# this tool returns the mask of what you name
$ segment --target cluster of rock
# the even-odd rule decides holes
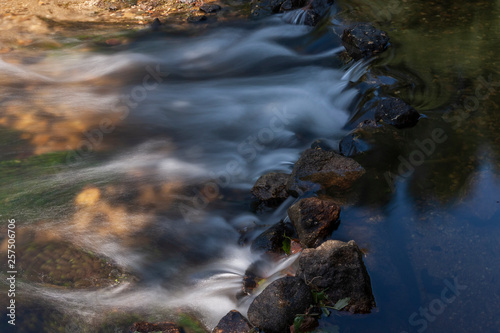
[[[366,170],[352,157],[369,150],[371,138],[384,130],[382,124],[398,129],[415,126],[421,115],[412,107],[399,98],[391,97],[379,97],[371,102],[365,113],[373,115],[371,119],[365,119],[340,142],[338,152],[317,142],[304,152],[295,164],[291,174],[272,172],[260,177],[251,190],[257,208],[277,207],[290,197],[298,198],[288,209],[289,222],[280,221],[257,236],[251,244],[252,251],[268,254],[271,258],[286,255],[283,244],[286,239],[296,239],[302,251],[298,260],[298,268],[294,276],[286,276],[271,283],[256,297],[249,307],[247,319],[236,310],[230,311],[219,323],[213,333],[246,333],[259,330],[268,333],[283,333],[293,331],[294,320],[299,313],[307,316],[310,310],[319,306],[333,306],[345,301],[340,309],[354,313],[369,313],[376,306],[369,275],[363,261],[363,254],[354,241],[345,242],[329,239],[340,222],[342,196],[354,189]],[[368,24],[358,23],[345,28],[341,37],[347,53],[354,60],[370,58],[384,51],[389,46],[389,38],[386,33]],[[309,11],[319,17],[326,15],[334,0],[252,0],[252,16],[259,17],[299,8]],[[242,285],[241,296],[250,295],[256,287],[259,279],[258,262],[247,269]],[[313,293],[325,295],[320,305]],[[166,325],[165,332],[176,332],[175,327]]]

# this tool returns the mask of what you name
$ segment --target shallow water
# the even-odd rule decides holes
[[[498,332],[500,309],[498,211],[499,200],[497,112],[498,108],[496,50],[497,29],[484,38],[483,22],[496,23],[499,15],[494,2],[473,7],[461,2],[453,20],[431,20],[438,13],[424,11],[425,5],[396,3],[386,11],[365,11],[363,7],[379,5],[358,0],[346,6],[346,17],[373,21],[390,34],[392,47],[376,61],[343,66],[339,56],[342,48],[332,27],[317,29],[286,23],[278,16],[260,22],[219,26],[203,34],[188,36],[180,34],[150,36],[111,52],[65,49],[19,59],[1,58],[1,215],[17,221],[18,268],[18,332],[79,332],[119,332],[136,320],[178,320],[180,313],[197,315],[210,330],[227,311],[237,307],[244,314],[252,297],[237,298],[246,268],[260,258],[248,250],[248,242],[267,226],[281,220],[291,199],[276,211],[252,212],[249,191],[256,179],[267,171],[290,171],[301,152],[320,137],[333,147],[364,115],[359,113],[363,104],[375,96],[388,93],[401,96],[426,116],[415,128],[399,131],[396,137],[377,137],[373,151],[360,158],[368,176],[357,204],[343,207],[340,226],[331,237],[346,241],[354,239],[363,250],[378,308],[370,315],[333,314],[321,322],[320,330],[328,332],[470,332]],[[276,265],[267,262],[261,269],[270,282],[295,260],[294,256]],[[428,143],[436,128],[445,131],[445,142]],[[384,78],[374,84],[361,83],[365,74]],[[444,291],[450,284],[460,286],[454,295]],[[0,300],[5,304],[6,292],[3,288]]]

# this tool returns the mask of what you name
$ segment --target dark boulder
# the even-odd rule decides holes
[[[382,99],[374,106],[375,110],[375,120],[378,122],[382,122],[393,126],[397,128],[406,128],[415,126],[417,124],[420,117],[420,114],[412,107],[399,98],[390,97]]]
[[[363,255],[359,248],[353,240],[347,243],[339,241],[330,240],[325,242],[316,249],[305,249],[302,253],[299,259],[299,266],[296,275],[301,278],[314,290],[319,292],[324,291],[330,304],[333,305],[340,300],[346,298],[350,298],[349,303],[344,309],[355,313],[369,313],[375,305],[375,300],[372,293],[371,282],[362,258]]]
[[[155,332],[172,333],[184,333],[184,330],[173,323],[167,322],[152,323],[142,322],[135,322],[129,329],[130,333],[138,332],[143,333]]]
[[[289,332],[289,328],[293,324],[296,314],[303,314],[313,302],[313,297],[309,287],[305,284],[303,280],[297,277],[284,277],[275,281],[265,288],[263,292],[254,299],[249,308],[248,313],[249,321],[255,326],[267,333],[282,333]]]
[[[277,255],[285,254],[283,247],[283,242],[285,238],[284,234],[289,237],[294,237],[295,233],[293,227],[290,223],[285,223],[281,220],[280,222],[272,226],[259,235],[252,243],[251,250],[255,252],[265,252],[269,254],[279,254]]]
[[[289,195],[286,191],[286,184],[290,175],[283,173],[271,172],[260,177],[252,188],[251,192],[256,199],[260,202],[268,206],[275,206],[280,204],[287,199]]]
[[[308,191],[316,191],[323,189],[333,188],[342,191],[349,189],[365,172],[364,168],[354,160],[334,152],[315,149],[307,149],[301,156],[295,165],[292,173],[287,183],[287,192],[296,197]]]
[[[288,209],[288,215],[294,226],[301,244],[304,247],[310,248],[318,246],[321,242],[333,232],[338,225],[341,208],[334,202],[330,200],[322,200],[315,197],[308,198],[302,199],[297,202]]]
[[[200,11],[202,11],[206,13],[214,13],[221,10],[222,9],[221,6],[213,4],[206,4],[199,7]]]
[[[248,333],[252,329],[252,325],[248,321],[241,313],[235,310],[232,310],[227,314],[219,321],[218,325],[214,328],[213,333]]]
[[[384,51],[388,47],[389,39],[386,32],[380,30],[368,24],[362,23],[358,23],[345,29],[342,35],[342,42],[349,56],[356,60],[364,58],[368,58]]]

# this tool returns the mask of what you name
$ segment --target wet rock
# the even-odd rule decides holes
[[[315,197],[308,198],[302,199],[297,202],[288,209],[288,215],[294,226],[302,246],[309,248],[318,246],[321,242],[333,232],[338,225],[341,208],[330,200],[322,200]]]
[[[389,42],[389,38],[386,33],[368,24],[362,23],[358,23],[344,30],[342,36],[342,42],[348,53],[355,61],[364,58],[368,58],[384,51],[387,47]]]
[[[331,151],[335,150],[330,143],[322,139],[318,139],[313,142],[310,147],[312,149],[318,149],[327,151]]]
[[[297,314],[303,314],[313,302],[313,298],[310,290],[303,280],[297,277],[284,277],[275,281],[265,288],[263,292],[258,296],[254,300],[250,306],[248,312],[249,321],[255,326],[261,329],[267,333],[279,333],[288,332],[290,327],[293,323],[294,319]]]
[[[255,184],[251,190],[251,192],[258,201],[263,203],[268,206],[276,206],[280,204],[287,199],[289,195],[286,191],[286,184],[290,175],[282,173],[271,172],[260,177]]]
[[[320,15],[313,10],[309,9],[310,10],[306,10],[304,21],[304,25],[312,26],[316,26],[319,22],[321,17],[320,16]]]
[[[214,328],[213,333],[248,333],[253,327],[243,315],[239,312],[235,310],[231,310],[228,314],[221,319],[216,327]]]
[[[296,275],[304,280],[314,291],[324,291],[328,299],[328,303],[333,305],[340,300],[349,297],[350,301],[344,309],[356,313],[369,313],[375,306],[375,301],[372,293],[371,282],[362,258],[362,253],[354,241],[351,241],[347,243],[335,240],[329,240],[324,243],[315,249],[305,249],[302,253],[299,259],[299,267]]]
[[[251,14],[250,14],[252,18],[259,18],[268,16],[280,12],[281,5],[286,1],[284,0],[252,0],[251,3]]]
[[[207,17],[204,15],[191,15],[187,18],[187,22],[192,23],[197,23],[202,22],[207,20]]]
[[[415,126],[417,124],[420,117],[420,114],[412,107],[399,98],[390,97],[382,99],[374,106],[375,110],[375,120],[378,122],[382,122],[393,126],[397,128],[406,128]]]
[[[162,24],[160,20],[157,18],[155,18],[155,19],[150,25],[151,30],[154,31],[159,31]]]
[[[136,332],[145,333],[153,332],[172,333],[184,333],[184,330],[173,323],[167,322],[152,323],[142,322],[136,322],[130,327],[129,332],[132,333]]]
[[[199,9],[204,12],[207,13],[214,13],[221,10],[222,9],[221,6],[213,4],[204,4],[206,5],[202,5]]]
[[[363,140],[359,133],[354,132],[347,135],[340,141],[339,146],[339,152],[344,156],[348,157],[352,157],[366,152],[370,150],[371,146],[367,142]]]
[[[365,172],[364,168],[354,160],[331,151],[327,151],[315,149],[307,149],[301,156],[295,165],[292,173],[287,183],[287,192],[296,197],[308,191],[317,191],[321,189],[333,188],[342,191],[349,189]]]
[[[289,223],[285,223],[281,220],[280,222],[272,226],[259,235],[252,243],[251,250],[255,252],[265,252],[269,254],[285,254],[283,249],[283,245],[284,235],[289,237],[293,237],[294,233],[293,226]]]
[[[357,128],[347,135],[340,141],[339,146],[339,152],[346,157],[350,157],[354,156],[359,155],[368,151],[371,149],[371,144],[365,139],[371,137],[371,133],[377,129],[377,123],[373,120],[366,120],[358,125]]]
[[[315,26],[319,22],[320,18],[319,14],[317,14],[314,10],[310,9],[299,9],[299,10],[286,13],[283,16],[283,20],[288,23],[292,24],[303,25]],[[282,7],[283,10],[283,4]]]
[[[263,273],[262,268],[267,266],[267,262],[263,260],[259,260],[252,263],[246,270],[243,278],[242,285],[241,293],[237,297],[238,299],[252,294],[255,289],[258,285],[259,281],[263,280]]]
[[[286,0],[281,7],[281,11],[285,11],[302,8],[305,10],[310,10],[317,15],[318,19],[326,14],[334,3],[334,0],[311,0],[313,1],[307,0]]]
[[[334,0],[312,0],[310,8],[316,12],[319,16],[319,17],[323,17],[324,15],[328,13],[331,7],[334,3]]]

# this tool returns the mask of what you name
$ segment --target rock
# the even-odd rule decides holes
[[[252,18],[259,18],[268,16],[280,12],[281,5],[286,1],[284,0],[252,0],[251,3],[251,14],[250,14]]]
[[[319,22],[320,18],[319,14],[317,14],[314,10],[308,9],[301,9],[294,11],[289,11],[283,15],[283,20],[287,23],[300,25],[304,25],[315,26]],[[283,5],[287,5],[287,2],[280,7],[283,9]]]
[[[290,175],[282,173],[271,172],[260,177],[255,184],[251,190],[251,192],[256,199],[266,205],[271,206],[276,206],[280,204],[287,199],[289,195],[286,191],[286,184]]]
[[[328,151],[334,151],[334,149],[331,144],[327,141],[322,139],[317,139],[311,144],[310,148],[314,149],[318,149]]]
[[[358,23],[344,30],[342,36],[342,42],[348,53],[355,61],[364,58],[368,58],[384,51],[387,47],[389,42],[389,38],[386,33],[368,24],[362,23]]]
[[[370,150],[371,146],[369,142],[365,139],[366,137],[371,138],[371,133],[377,130],[377,123],[373,120],[366,120],[359,124],[356,129],[355,129],[341,140],[339,144],[339,151],[343,156],[350,157],[362,154]]]
[[[329,11],[330,7],[334,4],[334,0],[286,0],[282,5],[280,9],[282,11],[286,11],[290,10],[303,8],[305,10],[310,10],[314,12],[318,17],[318,19],[325,15]]]
[[[272,226],[259,235],[252,243],[251,250],[255,252],[265,252],[269,254],[285,254],[283,249],[283,245],[284,235],[289,237],[293,237],[294,233],[293,226],[289,223],[285,223],[281,220],[280,222]]]
[[[221,319],[216,327],[214,328],[213,333],[248,333],[253,327],[248,321],[241,313],[236,310],[231,310],[228,314]]]
[[[288,209],[288,215],[294,226],[301,244],[305,248],[317,247],[325,238],[329,236],[338,225],[341,208],[330,200],[323,200],[313,197],[299,200]]]
[[[389,97],[381,99],[374,107],[375,109],[375,120],[378,122],[382,122],[393,126],[400,129],[403,128],[413,127],[417,124],[420,117],[420,114],[412,107],[399,98]]]
[[[242,282],[242,286],[241,293],[236,297],[239,298],[246,296],[251,295],[255,289],[258,285],[259,281],[260,281],[264,278],[263,276],[262,267],[268,266],[266,261],[262,260],[257,260],[259,261],[253,262],[246,270]]]
[[[363,140],[359,133],[354,132],[347,135],[340,141],[339,146],[339,151],[343,156],[350,157],[356,156],[366,152],[370,150],[371,146],[367,142]]]
[[[153,22],[150,25],[151,30],[154,31],[159,31],[162,24],[161,21],[157,18],[155,18]]]
[[[287,192],[296,197],[308,191],[316,191],[322,188],[324,189],[331,188],[342,191],[349,189],[365,172],[364,168],[351,158],[345,157],[332,151],[327,151],[315,149],[307,149],[301,156],[295,165],[292,173],[287,183]]]
[[[303,314],[313,302],[313,298],[310,290],[303,280],[297,277],[284,277],[275,281],[265,288],[263,292],[254,299],[249,308],[248,313],[249,321],[255,326],[268,333],[280,333],[289,332],[289,328],[293,323],[294,319],[297,314]]]
[[[199,7],[200,11],[202,11],[206,13],[214,13],[221,10],[222,9],[221,6],[213,4],[206,4]]]
[[[316,26],[319,22],[321,17],[320,16],[320,15],[313,10],[311,9],[307,9],[309,10],[305,10],[305,15],[303,23],[305,25],[312,26]]]
[[[173,323],[167,322],[152,323],[142,322],[135,322],[129,329],[130,333],[138,332],[143,333],[155,332],[172,333],[184,333],[184,330]]]
[[[312,0],[310,8],[316,12],[319,16],[319,17],[323,17],[324,15],[328,13],[331,7],[334,3],[334,0]]]
[[[302,253],[299,259],[299,267],[295,276],[302,278],[314,291],[324,291],[330,305],[334,305],[339,300],[349,297],[350,301],[344,309],[356,313],[369,313],[375,306],[375,300],[372,293],[371,282],[362,258],[362,253],[354,241],[350,241],[347,243],[335,240],[330,240],[325,242],[316,249],[305,249]]]
[[[197,23],[202,22],[207,20],[207,17],[204,15],[191,15],[187,18],[187,22],[192,23]]]

